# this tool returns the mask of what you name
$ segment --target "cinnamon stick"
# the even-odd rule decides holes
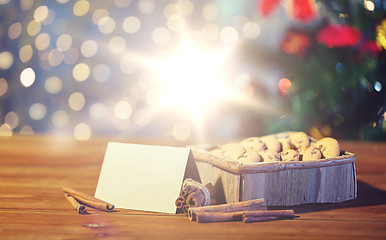
[[[182,196],[186,198],[189,197],[187,196],[198,189],[194,186],[188,185],[184,187],[181,191],[180,196]]]
[[[274,220],[282,218],[294,218],[294,210],[261,210],[259,211],[248,211],[226,212],[196,212],[196,216],[197,222],[202,223],[213,222],[236,221],[240,221],[242,220],[247,223],[252,222],[257,222],[270,220]]]
[[[246,223],[258,222],[267,221],[272,221],[278,219],[277,217],[245,217],[247,218],[243,218],[243,222]]]
[[[259,199],[257,199],[245,201],[226,204],[216,205],[205,206],[201,207],[197,207],[189,208],[188,212],[188,216],[191,221],[195,221],[196,220],[196,216],[198,212],[235,212],[246,211],[267,210],[266,206],[262,206],[264,202],[263,198]]]
[[[251,217],[252,218],[263,217],[267,217],[286,218],[294,218],[295,216],[294,211],[292,210],[262,210],[258,211],[245,211],[243,214],[243,218],[247,218]]]
[[[63,185],[62,189],[66,194],[70,195],[76,199],[77,200],[89,206],[100,210],[107,211],[111,211],[114,209],[114,205],[111,204],[96,198],[92,196],[78,191],[68,187],[64,186]]]
[[[73,197],[72,196],[65,193],[66,194],[64,194],[66,198],[77,211],[80,214],[87,214],[87,212],[86,207],[82,205]]]
[[[218,222],[233,221],[241,221],[243,218],[243,212],[197,212],[196,215],[196,219],[198,223]]]
[[[181,208],[182,208],[185,203],[186,199],[184,198],[186,197],[180,196],[176,199],[175,203],[176,207],[180,209]]]
[[[189,207],[187,205],[183,205],[182,209],[185,214],[188,215]]]
[[[188,197],[186,199],[186,203],[189,208],[194,207],[198,207],[204,205],[205,200],[205,196],[203,192],[201,190],[197,189],[197,190],[188,195]]]

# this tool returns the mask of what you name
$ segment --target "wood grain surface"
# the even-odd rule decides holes
[[[200,239],[340,239],[386,239],[386,143],[341,142],[342,148],[357,155],[356,165],[358,184],[358,199],[336,204],[311,204],[289,207],[295,211],[296,218],[292,220],[282,220],[252,223],[235,222],[205,223],[192,222],[182,214],[165,214],[119,209],[112,212],[104,212],[88,208],[89,215],[79,215],[67,201],[61,189],[63,185],[72,187],[80,191],[93,195],[95,191],[104,155],[108,141],[121,141],[135,143],[177,146],[179,143],[160,141],[109,139],[98,138],[86,141],[78,141],[68,138],[36,135],[32,136],[14,136],[7,138],[0,138],[0,239]]]

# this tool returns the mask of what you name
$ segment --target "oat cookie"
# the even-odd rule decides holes
[[[299,161],[300,159],[300,155],[298,151],[291,149],[288,150],[281,153],[281,160],[284,161]]]
[[[281,145],[281,152],[287,151],[287,150],[291,149],[291,145],[288,138],[277,138],[277,139]]]
[[[295,133],[294,133],[289,136],[289,140],[293,148],[297,150],[301,149],[305,149],[309,147],[310,145],[310,139],[306,133],[302,132],[297,132]]]
[[[330,158],[335,157],[340,155],[340,147],[338,141],[335,139],[330,137],[326,137],[316,142],[315,146],[321,151],[323,157],[326,158]]]
[[[266,148],[265,144],[260,138],[256,137],[249,137],[251,138],[247,138],[241,141],[240,144],[242,146],[246,149],[252,149],[258,152],[258,151],[265,150]]]
[[[265,137],[261,137],[261,139],[265,144],[268,150],[272,152],[276,152],[277,153],[281,151],[281,146],[280,142],[274,137],[272,136],[263,136]]]
[[[228,143],[224,144],[217,148],[211,151],[214,153],[230,159],[237,160],[241,155],[245,153],[245,150],[239,143],[234,142]]]
[[[240,156],[238,160],[239,163],[245,164],[257,162],[261,162],[262,160],[261,156],[258,153],[258,152],[252,149],[246,149],[245,153]]]
[[[259,154],[261,157],[263,162],[274,162],[282,160],[280,158],[280,154],[276,153],[278,152],[273,152],[269,150],[262,150],[264,151],[260,151]]]
[[[302,161],[317,160],[322,158],[322,154],[320,150],[318,148],[311,146],[307,149],[306,149],[302,155]]]

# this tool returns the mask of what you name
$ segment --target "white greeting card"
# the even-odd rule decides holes
[[[189,148],[172,147],[110,142],[107,147],[99,178],[95,194],[95,197],[115,205],[116,208],[150,211],[155,212],[176,213],[175,200],[179,195],[184,178],[190,178],[200,181],[194,158]]]

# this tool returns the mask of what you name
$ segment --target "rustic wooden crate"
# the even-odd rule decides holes
[[[264,198],[267,206],[288,206],[312,203],[334,203],[341,202],[357,198],[357,184],[355,166],[356,155],[342,150],[340,156],[333,158],[304,162],[300,161],[288,162],[284,162],[243,164],[212,154],[209,150],[217,146],[212,145],[201,146],[190,146],[195,157],[200,176],[203,184],[211,183],[216,189],[216,199],[219,204],[225,202],[229,203],[260,198]]]

